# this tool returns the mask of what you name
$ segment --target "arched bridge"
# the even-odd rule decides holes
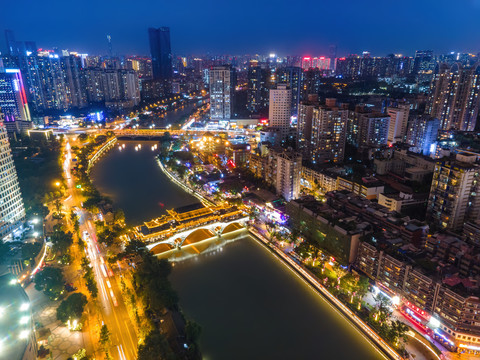
[[[194,227],[172,235],[168,238],[153,242],[147,245],[147,249],[150,250],[161,244],[167,244],[176,247],[181,247],[184,243],[188,236],[196,231],[203,229],[208,230],[212,232],[217,235],[221,235],[228,226],[236,224],[244,228],[250,217],[247,216],[227,222],[220,222],[208,223],[200,226]]]

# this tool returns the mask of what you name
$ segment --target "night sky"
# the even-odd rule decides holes
[[[274,1],[250,0],[233,1],[207,0],[85,0],[81,1],[49,0],[39,1],[33,0],[13,1],[1,0],[0,5],[0,50],[5,51],[4,28],[14,30],[17,40],[35,40],[39,47],[50,48],[55,47],[93,54],[107,54],[106,34],[111,34],[114,54],[148,54],[147,27],[169,26],[171,30],[172,51],[177,54],[247,54],[276,52],[280,54],[321,55],[327,53],[329,44],[337,44],[339,56],[368,50],[375,55],[385,55],[389,53],[400,53],[412,55],[416,49],[431,49],[438,53],[453,51],[476,53],[480,51],[480,0],[309,0],[278,0]]]

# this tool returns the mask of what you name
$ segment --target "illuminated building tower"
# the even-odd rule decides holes
[[[233,110],[233,100],[236,83],[236,76],[235,69],[229,65],[225,65],[223,66],[218,66],[212,67],[209,71],[210,104],[210,116],[212,120],[228,120],[232,118]]]
[[[248,79],[247,102],[247,108],[251,113],[256,114],[261,111],[266,109],[268,105],[268,80],[269,72],[267,67],[263,64],[259,64],[257,60],[252,60],[248,69]]]
[[[300,154],[292,152],[284,152],[277,154],[276,179],[275,186],[277,194],[278,194],[284,197],[287,202],[298,198],[300,194],[300,183],[302,163],[302,157]]]
[[[9,142],[6,130],[3,121],[3,116],[0,112],[0,154],[1,160],[0,176],[1,174],[0,183],[0,239],[5,240],[11,239],[14,232],[22,226],[22,223],[25,218],[25,210],[21,195],[16,171],[12,156]]]
[[[299,67],[282,67],[277,70],[277,84],[287,84],[291,91],[292,95],[292,102],[291,115],[296,117],[298,114],[298,108],[300,100],[303,83],[303,70]]]
[[[0,108],[4,116],[5,125],[9,132],[20,132],[22,129],[31,128],[31,118],[25,91],[20,70],[16,69],[5,69],[4,72],[0,73]]]
[[[397,142],[405,142],[406,133],[407,129],[410,106],[407,104],[399,104],[398,107],[388,107],[387,113],[390,117],[390,121],[388,131],[388,136],[387,141],[389,145],[391,145]]]
[[[312,58],[307,56],[302,58],[302,66],[301,66],[303,70],[307,70],[311,68],[312,68]]]
[[[171,81],[173,72],[172,67],[172,58],[170,38],[170,29],[167,27],[162,27],[158,28],[148,28],[150,47],[152,62],[153,79],[161,82],[164,84],[166,93],[170,92],[170,81]]]
[[[460,63],[456,63],[451,66],[444,64],[439,65],[435,70],[432,86],[428,109],[431,116],[440,120],[440,125],[441,129],[446,130],[454,129],[462,131],[474,131],[479,110],[480,92],[480,65],[478,63],[471,67],[463,67]]]
[[[477,220],[480,210],[480,197],[475,195],[480,191],[479,186],[479,178],[480,166],[475,164],[476,156],[471,154],[466,154],[458,153],[455,161],[449,161],[439,162],[435,165],[432,183],[427,208],[427,218],[435,223],[438,227],[449,229],[453,231],[460,231],[467,220]]]
[[[315,164],[318,163],[332,162],[336,163],[343,162],[345,149],[346,135],[346,131],[348,119],[348,109],[340,108],[336,105],[336,99],[326,99],[326,104],[313,109],[312,128],[311,144],[312,154],[311,162]]]
[[[292,103],[292,93],[288,86],[284,84],[279,84],[276,89],[270,89],[269,96],[269,123],[270,127],[280,129],[282,140],[286,137],[290,128],[291,109]]]

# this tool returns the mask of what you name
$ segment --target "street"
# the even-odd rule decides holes
[[[102,325],[106,324],[110,333],[110,344],[109,353],[114,359],[127,360],[136,359],[137,343],[137,335],[122,296],[117,277],[105,262],[103,249],[97,242],[96,231],[90,213],[81,208],[82,198],[80,192],[76,187],[71,175],[72,156],[70,143],[68,137],[64,148],[65,158],[63,169],[69,195],[63,203],[68,213],[75,208],[79,217],[80,231],[86,243],[86,249],[95,277],[99,292],[98,298],[99,304],[97,317],[90,312],[89,320],[91,340],[95,348],[95,352],[99,351],[100,345],[96,342]],[[83,254],[74,254],[79,261]]]

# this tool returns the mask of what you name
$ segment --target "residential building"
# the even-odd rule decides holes
[[[414,152],[419,153],[430,156],[434,151],[438,133],[440,123],[438,119],[433,118],[427,115],[415,117],[409,124],[408,132],[407,137],[407,143],[413,146],[409,149]]]
[[[318,95],[309,95],[307,101],[302,101],[299,106],[297,125],[297,135],[296,139],[297,143],[297,150],[306,158],[310,158],[312,129],[313,111],[315,107],[318,107]]]
[[[390,118],[388,130],[388,136],[387,141],[389,145],[391,145],[397,142],[405,142],[409,115],[410,107],[408,104],[400,104],[396,107],[387,107],[387,113]]]
[[[437,226],[455,231],[460,231],[467,220],[476,220],[479,214],[480,208],[480,197],[475,195],[478,193],[480,166],[475,164],[476,156],[472,155],[458,153],[455,160],[450,160],[438,162],[435,166],[428,204],[427,211],[427,215]]]
[[[313,109],[311,144],[311,162],[314,164],[319,164],[327,162],[341,163],[344,159],[344,155],[346,138],[346,129],[348,118],[348,109],[336,106],[336,99],[327,99],[326,104]]]
[[[291,113],[292,99],[292,93],[286,84],[280,84],[274,89],[270,89],[269,94],[269,126],[280,130],[282,139],[286,137],[290,128]]]
[[[301,154],[290,152],[281,152],[276,155],[277,161],[277,173],[275,187],[278,194],[284,197],[287,202],[298,198],[300,194],[300,183],[302,163],[302,158]]]

